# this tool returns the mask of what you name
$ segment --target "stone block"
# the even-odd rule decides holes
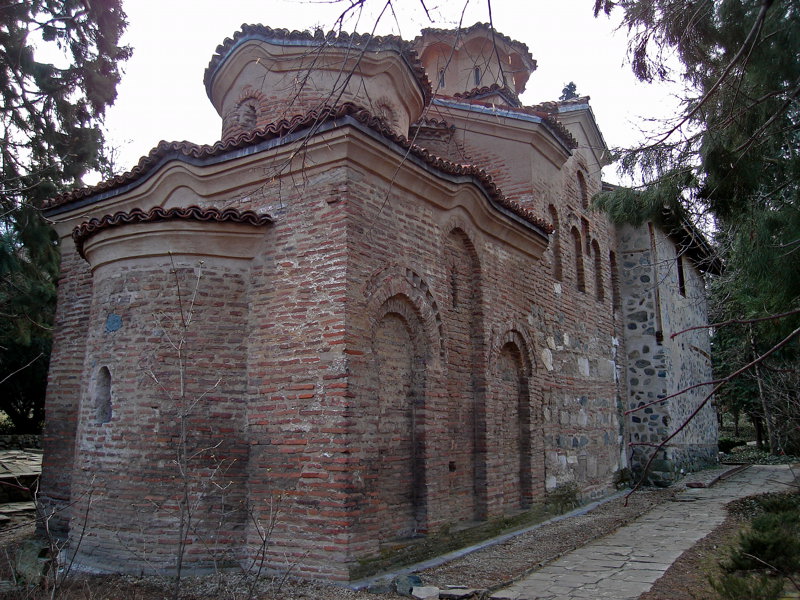
[[[432,586],[422,586],[418,587],[413,587],[411,591],[411,596],[420,600],[438,600],[440,597],[440,591],[438,587]]]
[[[418,587],[423,587],[422,579],[417,575],[410,574],[408,575],[400,575],[393,580],[393,586],[397,593],[403,596],[411,596],[413,588]]]

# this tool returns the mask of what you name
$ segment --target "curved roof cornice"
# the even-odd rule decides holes
[[[217,47],[204,74],[204,85],[210,98],[213,80],[223,63],[240,45],[253,40],[266,42],[274,45],[343,48],[352,48],[367,51],[395,51],[402,57],[412,72],[422,91],[425,103],[429,102],[432,96],[431,84],[412,44],[397,36],[374,36],[369,34],[324,32],[320,29],[313,32],[271,28],[260,24],[243,24],[239,30]]]
[[[406,137],[396,134],[383,119],[374,116],[365,109],[351,103],[344,103],[336,107],[326,106],[288,120],[282,120],[260,129],[218,142],[213,145],[198,145],[188,142],[162,142],[146,156],[130,171],[94,186],[78,189],[55,197],[46,202],[44,209],[52,214],[60,212],[60,208],[69,209],[68,205],[88,203],[96,196],[112,196],[126,191],[142,183],[163,165],[171,160],[194,162],[218,161],[259,150],[259,145],[289,143],[303,136],[321,132],[325,129],[350,122],[367,128],[384,140],[394,143],[409,156],[446,175],[471,177],[484,192],[490,202],[504,211],[546,233],[553,233],[552,225],[504,195],[487,172],[478,166],[457,164],[435,155],[426,149],[411,143]]]
[[[100,231],[125,225],[139,223],[153,223],[177,220],[245,224],[258,227],[274,223],[270,215],[256,213],[250,210],[242,211],[234,209],[201,208],[197,206],[191,206],[166,209],[162,207],[155,207],[146,212],[136,207],[128,213],[122,211],[86,221],[73,229],[72,236],[79,255],[85,259],[84,246],[87,239]]]
[[[527,45],[521,42],[515,40],[499,32],[488,23],[478,22],[469,27],[457,29],[426,28],[421,30],[421,36],[430,35],[443,35],[451,36],[457,34],[461,37],[466,37],[475,32],[484,31],[491,34],[519,53],[529,64],[531,71],[537,69],[537,61],[533,58]]]

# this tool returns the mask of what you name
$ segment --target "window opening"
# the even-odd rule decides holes
[[[677,266],[678,284],[680,296],[686,297],[686,290],[685,279],[684,266],[682,256],[680,248],[676,248],[677,257],[676,255]]]
[[[584,176],[582,172],[578,170],[577,176],[579,191],[581,205],[583,209],[588,209],[589,203],[589,198],[587,184]]]
[[[481,81],[481,71],[479,67],[475,67],[474,70],[474,82],[475,86],[479,86]]]
[[[574,226],[572,229],[572,234],[574,242],[575,261],[576,273],[576,288],[583,293],[586,290],[585,283],[584,262],[580,232]]]
[[[561,282],[563,276],[562,271],[561,245],[559,221],[557,210],[552,204],[548,208],[554,231],[552,235],[553,265],[553,271],[554,277]]]
[[[620,308],[620,297],[619,280],[616,255],[613,251],[609,251],[609,262],[611,275],[612,297],[612,304],[613,308]]]
[[[592,247],[594,258],[595,291],[597,301],[604,302],[605,296],[604,281],[602,271],[602,265],[601,252],[599,244],[596,240],[592,240]]]
[[[94,404],[96,415],[96,420],[98,424],[104,424],[110,422],[112,415],[111,392],[111,375],[109,370],[106,366],[102,366],[98,372],[95,383]]]
[[[242,104],[240,108],[239,124],[245,129],[249,130],[256,127],[258,113],[255,101],[251,99]]]

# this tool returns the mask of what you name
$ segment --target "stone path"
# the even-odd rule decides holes
[[[15,477],[23,475],[36,474],[41,474],[42,451],[35,449],[27,449],[25,450],[4,450],[0,451],[0,477]]]
[[[723,522],[726,516],[724,506],[728,502],[737,498],[772,491],[785,491],[795,477],[787,465],[772,466],[752,466],[708,488],[688,489],[677,496],[675,502],[668,502],[658,506],[635,521],[612,534],[567,554],[509,587],[495,593],[490,597],[496,600],[559,600],[594,599],[635,600],[652,586],[681,554]]]
[[[0,525],[6,524],[11,520],[10,516],[20,512],[22,506],[27,507],[23,509],[29,513],[32,509],[32,496],[29,490],[35,487],[37,479],[41,472],[42,451],[35,449],[27,449],[25,450],[0,450]],[[23,503],[19,505],[10,505],[10,503]]]

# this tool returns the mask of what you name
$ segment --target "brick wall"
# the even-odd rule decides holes
[[[72,497],[71,480],[75,450],[75,440],[80,399],[86,384],[84,376],[85,342],[88,330],[92,283],[88,265],[76,253],[70,237],[61,240],[62,257],[58,287],[58,301],[54,325],[53,346],[49,371],[44,432],[42,438],[43,455],[42,474],[40,481],[40,502],[46,514],[51,515],[47,527],[56,535],[66,535],[71,511],[70,501]]]

